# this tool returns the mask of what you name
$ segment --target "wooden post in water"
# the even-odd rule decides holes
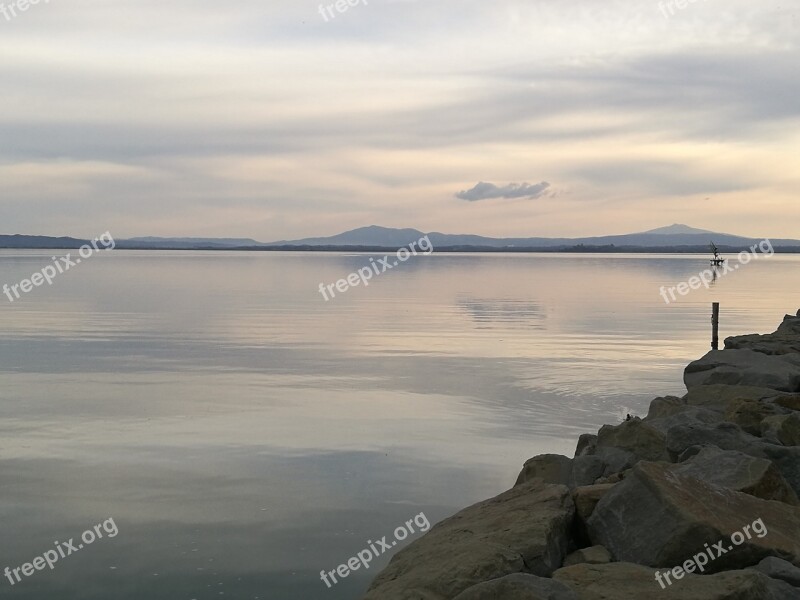
[[[713,350],[718,350],[719,344],[719,339],[718,335],[719,331],[719,318],[720,302],[712,302],[712,341],[711,346]]]

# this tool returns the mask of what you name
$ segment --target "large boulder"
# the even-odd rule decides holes
[[[780,355],[796,353],[800,352],[800,337],[784,334],[774,333],[776,334],[751,334],[726,338],[724,344],[725,349],[746,349],[769,355]]]
[[[754,569],[759,571],[774,579],[785,581],[795,587],[800,588],[800,568],[799,568],[784,560],[774,557],[767,557],[760,562]],[[797,596],[800,598],[800,589]]]
[[[670,464],[641,462],[626,477],[600,500],[587,523],[592,543],[604,545],[618,561],[635,562],[654,567],[671,567],[682,564],[694,556],[701,561],[706,545],[713,546],[714,559],[706,561],[705,571],[713,572],[750,566],[769,556],[778,556],[800,566],[800,508],[779,502],[762,500],[746,494],[715,486],[691,477],[673,472]]]
[[[685,399],[673,396],[667,396],[663,397],[658,397],[651,401],[645,421],[664,418],[672,416],[685,410],[687,405]]]
[[[724,420],[739,425],[743,430],[752,435],[758,436],[762,436],[762,428],[761,424],[764,419],[773,416],[785,414],[785,409],[771,402],[761,401],[757,401],[749,399],[738,399],[730,404],[724,415]]]
[[[793,413],[788,415],[776,415],[765,418],[761,423],[761,431],[762,437],[769,441],[787,446],[796,446],[800,445],[800,413]]]
[[[671,578],[672,583],[667,585],[662,575],[663,588],[658,582],[656,575],[657,571],[640,565],[623,562],[597,565],[581,564],[560,569],[554,573],[553,579],[576,592],[580,600],[640,600],[651,598],[662,600],[797,600],[792,587],[783,582],[771,579],[763,574],[753,570],[728,571],[714,575],[701,576],[693,574],[685,575],[680,579]]]
[[[537,478],[489,500],[476,504],[437,524],[425,535],[395,555],[388,566],[374,581],[368,591],[365,600],[400,600],[423,599],[450,600],[471,586],[511,574],[524,572],[547,577],[562,564],[569,545],[569,533],[574,515],[574,505],[567,486],[546,484]]]
[[[723,450],[742,451],[752,445],[761,443],[760,438],[746,433],[737,425],[730,423],[723,422],[713,425],[699,424],[677,425],[673,427],[667,432],[666,441],[666,447],[672,459],[677,460],[684,451],[692,446],[715,446]]]
[[[794,395],[785,395],[779,396],[774,399],[774,403],[788,410],[795,411],[800,411],[800,394],[796,394]]]
[[[674,426],[679,425],[691,425],[695,424],[706,425],[714,424],[720,422],[720,414],[715,411],[700,407],[684,406],[684,409],[669,416],[652,419],[648,418],[644,420],[649,426],[655,429],[664,435]]]
[[[455,600],[579,600],[578,596],[564,584],[550,579],[527,574],[512,574],[501,578],[475,585],[456,596]]]
[[[564,485],[568,485],[571,478],[572,470],[572,459],[561,455],[551,454],[545,454],[536,456],[526,461],[516,481],[515,485],[520,485],[537,478],[541,479],[546,483]]]
[[[688,390],[702,385],[718,384],[764,387],[787,392],[800,392],[800,354],[789,354],[774,356],[747,349],[741,350],[713,350],[700,359],[689,364],[684,371],[684,382]]]
[[[576,515],[578,519],[585,522],[589,519],[597,504],[616,484],[596,484],[594,485],[578,487],[572,493],[574,502],[576,509]]]
[[[782,323],[774,333],[768,334],[753,334],[730,337],[725,340],[725,349],[748,349],[770,355],[778,355],[796,353],[800,352],[800,318],[787,315]]]
[[[688,460],[672,467],[673,472],[695,478],[717,486],[741,492],[766,500],[774,500],[800,506],[800,501],[791,487],[774,464],[768,459],[754,457],[737,451],[723,451],[716,447],[705,447],[697,454]]]
[[[605,424],[598,433],[597,448],[610,447],[627,451],[633,453],[639,460],[659,460],[668,458],[665,447],[665,436],[638,417],[615,426]]]

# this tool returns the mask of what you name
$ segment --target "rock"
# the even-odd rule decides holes
[[[800,354],[791,354],[772,356],[747,349],[741,350],[713,350],[697,361],[691,363],[685,368],[684,381],[688,390],[701,385],[722,384],[763,387],[788,392],[800,392]]]
[[[710,484],[745,493],[766,500],[774,500],[798,506],[800,502],[796,494],[777,468],[770,460],[755,457],[735,451],[723,451],[716,447],[705,447],[697,454],[688,460],[671,468],[673,472],[702,480]]]
[[[648,425],[665,435],[672,426],[679,425],[704,424],[714,424],[720,421],[720,417],[719,413],[705,408],[685,406],[683,410],[667,417],[663,417],[651,420],[645,419]]]
[[[565,585],[547,578],[543,578],[528,574],[512,574],[504,577],[472,586],[457,596],[454,600],[579,600],[578,596]]]
[[[800,337],[777,333],[775,334],[754,334],[731,337],[725,339],[724,345],[725,349],[747,349],[769,355],[782,355],[800,352]]]
[[[796,411],[800,411],[800,394],[795,395],[791,395],[775,397],[774,403],[788,410]]]
[[[796,336],[800,336],[800,314],[799,310],[796,318],[790,315],[786,315],[783,321],[776,331],[775,334],[780,334]]]
[[[602,460],[605,466],[603,473],[603,477],[609,477],[627,470],[633,467],[639,460],[636,455],[628,451],[608,446],[597,447],[594,455]]]
[[[582,486],[592,485],[599,478],[603,475],[607,464],[598,456],[579,456],[573,460],[573,467],[569,482],[570,490]]]
[[[611,448],[628,452],[633,455],[639,460],[669,460],[665,445],[665,435],[645,422],[637,418],[623,423],[617,426],[605,425],[601,428],[598,434],[597,450],[599,454],[600,448]]]
[[[595,481],[595,485],[606,484],[614,484],[619,482],[623,480],[627,473],[631,471],[628,468],[627,470],[616,472],[606,477],[601,478]]]
[[[585,547],[591,545],[586,523],[600,500],[615,484],[595,484],[595,485],[579,487],[573,490],[572,495],[576,510],[576,515],[573,527],[573,538],[576,544],[580,547]]]
[[[476,504],[437,524],[423,536],[396,554],[388,566],[372,583],[364,600],[451,599],[471,586],[517,572],[526,572],[546,577],[562,564],[569,544],[569,533],[575,510],[568,487],[548,484],[534,479],[489,500]]]
[[[695,406],[717,411],[723,414],[727,411],[731,403],[742,399],[746,399],[758,401],[776,397],[781,394],[775,390],[769,388],[738,385],[713,384],[692,387],[684,397],[687,406]]]
[[[666,441],[666,447],[671,458],[676,461],[683,452],[692,446],[715,446],[723,450],[741,451],[750,446],[761,442],[760,438],[748,434],[735,424],[722,422],[715,425],[692,424],[688,425],[678,425],[673,427],[667,432]]]
[[[548,454],[536,456],[526,461],[514,485],[520,485],[536,478],[542,479],[545,483],[566,485],[571,489],[579,486],[590,485],[603,475],[606,468],[605,462],[599,456],[578,456],[575,460],[559,455]]]
[[[797,567],[786,561],[776,557],[767,557],[760,562],[754,569],[755,569],[774,579],[785,581],[795,587],[800,587],[800,568]]]
[[[575,455],[576,458],[580,456],[589,455],[593,454],[597,443],[597,436],[592,434],[581,434],[576,448]]]
[[[687,405],[685,399],[672,396],[658,397],[651,401],[647,416],[644,420],[648,421],[672,416],[685,410]]]
[[[709,572],[747,567],[770,555],[780,556],[800,565],[800,508],[778,502],[762,500],[746,494],[714,486],[694,478],[672,472],[673,466],[662,463],[642,462],[637,465],[628,476],[601,499],[588,521],[588,532],[593,543],[605,546],[616,560],[634,562],[654,567],[672,567],[702,553],[705,545],[714,546],[718,543],[725,547],[704,569]],[[744,538],[739,545],[734,546],[730,538],[735,534]],[[759,536],[765,530],[769,533]]]
[[[607,492],[611,490],[616,484],[597,484],[595,485],[578,487],[572,493],[572,495],[576,510],[576,516],[584,522],[588,520],[595,508],[597,504]]]
[[[767,440],[787,446],[796,446],[800,445],[800,413],[793,413],[788,415],[776,415],[765,418],[761,423],[761,436]]]
[[[581,564],[560,569],[554,573],[553,579],[576,592],[580,600],[641,600],[651,598],[661,600],[799,600],[787,594],[787,584],[770,578],[754,570],[729,571],[713,575],[685,575],[680,579],[670,578],[672,583],[661,588],[656,579],[656,570],[631,563],[611,563],[600,565]]]
[[[567,556],[564,562],[564,566],[569,566],[582,563],[591,564],[605,564],[611,562],[611,556],[607,549],[599,545],[581,549]]]
[[[761,436],[761,423],[765,418],[782,413],[781,409],[774,404],[747,399],[739,399],[732,402],[725,413],[724,420],[738,425],[746,432],[752,435]]]
[[[746,453],[755,456],[767,458],[773,462],[797,495],[800,496],[800,447],[795,446],[789,447],[777,446],[766,443],[761,443],[743,450]]]
[[[564,485],[568,485],[570,481],[572,473],[572,459],[561,455],[551,454],[544,454],[532,458],[525,462],[524,466],[517,479],[515,485],[520,485],[535,478],[540,478],[546,483]]]

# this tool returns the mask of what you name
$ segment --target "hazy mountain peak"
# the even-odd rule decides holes
[[[642,233],[648,234],[669,235],[692,234],[713,234],[716,232],[694,228],[684,224],[677,224],[676,224],[647,231]]]

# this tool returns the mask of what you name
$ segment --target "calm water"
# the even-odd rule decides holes
[[[115,251],[95,256],[13,303],[0,295],[0,569],[18,567],[102,521],[113,517],[120,534],[93,544],[14,585],[0,578],[0,597],[12,599],[78,598],[82,600],[355,599],[389,558],[388,553],[368,571],[359,570],[329,591],[318,572],[332,569],[421,511],[433,522],[511,486],[524,459],[542,452],[572,453],[578,435],[632,412],[642,414],[655,395],[682,393],[682,368],[709,348],[711,300],[722,301],[722,336],[774,329],[784,314],[800,307],[800,256],[777,256],[759,260],[667,307],[659,295],[659,286],[678,284],[707,266],[706,256],[422,255],[326,303],[316,289],[368,264],[369,254],[148,252]],[[0,283],[17,283],[50,263],[51,251],[0,251]]]

